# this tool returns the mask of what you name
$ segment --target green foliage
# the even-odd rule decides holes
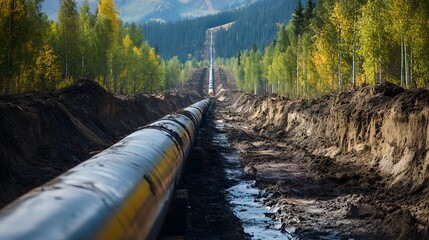
[[[369,83],[373,84],[382,81],[383,67],[387,60],[388,56],[390,39],[388,38],[387,25],[387,18],[385,0],[369,0],[362,8],[358,24],[360,44],[359,54],[365,58],[362,66]]]
[[[90,12],[89,4],[89,0],[85,0],[80,9],[79,17],[80,35],[80,39],[81,41],[79,45],[80,49],[79,66],[80,70],[79,75],[94,78],[96,71],[94,68],[96,61],[94,52],[95,48],[95,30],[94,32],[96,18],[95,15]]]
[[[256,91],[250,87],[257,82],[254,78],[257,64],[261,64],[262,72],[257,85],[267,86],[264,92],[272,92],[289,97],[310,97],[334,91],[346,91],[362,84],[371,84],[389,81],[400,84],[404,87],[429,87],[429,58],[427,51],[429,44],[429,4],[423,0],[319,0],[315,6],[313,1],[308,1],[305,7],[298,3],[291,20],[286,27],[280,26],[277,35],[277,39],[265,49],[265,53],[261,60],[252,56],[251,51],[244,51],[243,55],[238,55],[234,70],[238,87],[249,92]]]
[[[8,94],[17,93],[31,89],[32,81],[35,79],[33,75],[36,58],[43,47],[49,27],[47,17],[40,12],[41,6],[41,0],[30,1],[18,0],[0,0],[0,94]]]
[[[39,54],[36,59],[36,62],[34,72],[34,76],[35,78],[33,82],[33,89],[40,90],[52,89],[56,87],[60,83],[61,77],[61,72],[59,66],[57,62],[57,57],[54,53],[52,49],[49,45],[45,45],[39,52]]]
[[[176,84],[178,81],[181,71],[181,67],[180,62],[177,56],[175,57],[174,57],[168,61],[167,62],[165,68],[165,76],[162,83],[162,88],[165,89],[171,89],[175,88]]]
[[[60,55],[60,65],[65,78],[75,77],[79,74],[77,69],[79,65],[79,48],[80,38],[79,17],[76,6],[76,2],[73,0],[61,0],[60,10],[58,16],[58,42],[57,46],[59,47],[56,52]]]
[[[235,23],[227,29],[223,29],[218,32],[215,39],[216,51],[216,56],[227,58],[234,56],[238,50],[250,49],[254,43],[260,49],[262,49],[276,38],[277,24],[287,23],[298,0],[263,0],[255,3],[243,8],[199,18],[176,22],[158,23],[160,22],[149,22],[143,26],[147,41],[153,46],[158,46],[161,55],[165,60],[177,55],[182,62],[188,60],[188,54],[194,56],[197,60],[201,60],[205,39],[205,33],[208,28],[219,26],[233,22]]]
[[[229,29],[219,31],[216,38],[216,56],[230,57],[238,52],[235,58],[219,60],[218,64],[228,64],[234,68],[237,84],[241,89],[258,94],[273,92],[289,97],[310,97],[333,91],[346,91],[362,84],[392,81],[408,88],[429,86],[429,6],[426,0],[327,0],[311,1],[281,1],[273,0],[261,1],[250,7],[194,20],[166,24],[152,23],[142,27],[134,23],[123,24],[112,0],[100,0],[97,14],[91,13],[88,0],[84,1],[78,13],[75,0],[62,0],[57,22],[50,21],[40,10],[41,0],[0,0],[0,94],[13,94],[33,90],[51,89],[67,85],[80,77],[91,77],[111,92],[124,93],[153,92],[176,87],[179,82],[183,85],[195,68],[209,66],[208,60],[199,61],[207,28],[236,21]],[[168,61],[161,60],[160,53],[167,57],[178,56]],[[285,26],[289,19],[292,14],[292,20]]]
[[[72,85],[75,81],[75,79],[71,78],[67,78],[69,79],[64,79],[59,83],[58,84],[56,87],[57,89],[61,89]]]
[[[179,77],[188,78],[189,72],[182,72],[182,66],[176,57],[165,64],[155,50],[144,40],[142,27],[133,23],[122,24],[113,0],[100,0],[97,14],[90,13],[89,0],[85,0],[78,12],[75,0],[61,0],[57,23],[47,20],[46,15],[40,12],[41,0],[26,1],[22,0],[0,0],[0,94],[20,93],[31,90],[44,90],[64,87],[72,84],[74,80],[83,77],[93,78],[109,91],[120,93],[155,92],[161,90],[174,88]],[[194,62],[189,62],[187,66],[192,66]]]

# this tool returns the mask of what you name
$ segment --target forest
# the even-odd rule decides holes
[[[150,22],[143,25],[143,30],[146,35],[146,39],[152,46],[156,46],[163,58],[168,59],[174,56],[178,56],[181,61],[186,61],[190,56],[200,60],[202,59],[205,37],[205,33],[208,28],[219,26],[231,22],[236,22],[227,30],[221,30],[216,37],[216,52],[217,56],[226,58],[233,57],[239,50],[250,49],[254,43],[261,48],[265,47],[275,39],[279,23],[287,24],[297,3],[297,0],[262,0],[252,4],[235,10],[223,12],[213,15],[176,22]]]
[[[41,12],[41,6],[42,0],[0,0],[0,94],[16,94],[33,90],[46,90],[64,87],[81,77],[87,77],[95,80],[108,90],[117,93],[123,93],[152,92],[174,88],[178,79],[185,80],[190,70],[199,66],[196,61],[181,64],[176,56],[167,61],[163,61],[157,51],[144,40],[142,27],[134,23],[123,23],[116,8],[114,0],[99,0],[96,13],[91,13],[88,0],[78,10],[75,0],[62,0],[57,21],[48,20],[47,16]]]
[[[264,49],[255,46],[251,49],[238,53],[233,59],[223,59],[223,63],[234,67],[238,87],[246,91],[261,94],[267,92],[271,92],[292,98],[307,98],[331,92],[347,91],[361,85],[381,83],[386,81],[395,83],[405,88],[427,88],[429,84],[429,2],[425,0],[325,0],[313,1],[309,0],[306,5],[299,1],[289,24],[280,27],[276,39]]]
[[[346,91],[361,85],[389,81],[407,88],[428,87],[429,67],[429,2],[422,0],[330,0],[288,1],[264,0],[243,8],[214,15],[172,23],[151,23],[142,25],[122,22],[113,0],[100,0],[95,14],[90,11],[88,0],[78,10],[75,0],[62,0],[57,21],[50,21],[41,10],[41,0],[0,0],[0,94],[14,94],[35,90],[46,90],[64,87],[81,77],[93,78],[109,91],[120,93],[152,92],[175,88],[177,84],[186,80],[193,69],[207,65],[206,61],[199,62],[207,28],[235,21],[229,29],[218,32],[216,39],[216,53],[223,63],[234,68],[238,87],[244,90],[258,94],[270,92],[293,98],[317,96],[334,91]]]

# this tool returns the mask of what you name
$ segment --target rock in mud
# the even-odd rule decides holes
[[[245,166],[244,171],[246,175],[246,176],[251,177],[256,177],[257,171],[257,169],[252,165],[248,166]]]

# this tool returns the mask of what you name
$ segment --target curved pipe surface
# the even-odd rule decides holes
[[[159,232],[175,188],[177,182],[183,169],[184,161],[189,154],[198,130],[192,119],[183,114],[173,114],[146,126],[131,134],[109,148],[63,174],[46,184],[31,191],[0,211],[0,239],[155,239]],[[182,110],[189,115],[201,122],[201,115],[190,111]],[[196,104],[203,108],[208,106],[210,100],[203,100]]]

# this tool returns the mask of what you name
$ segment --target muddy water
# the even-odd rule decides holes
[[[227,190],[227,198],[231,205],[234,213],[241,221],[245,232],[252,236],[252,239],[297,239],[287,232],[290,232],[293,232],[293,229],[289,229],[285,232],[280,232],[280,223],[268,217],[273,213],[275,209],[269,209],[260,202],[260,196],[263,195],[255,186],[255,181],[246,179],[242,166],[240,162],[239,153],[238,149],[232,148],[231,151],[221,153],[225,159],[224,166],[225,166],[224,170],[228,179],[236,181],[238,183]],[[224,122],[221,120],[215,120],[215,126],[217,130],[212,139],[213,144],[224,147],[231,147],[229,143],[227,134],[224,130]]]

